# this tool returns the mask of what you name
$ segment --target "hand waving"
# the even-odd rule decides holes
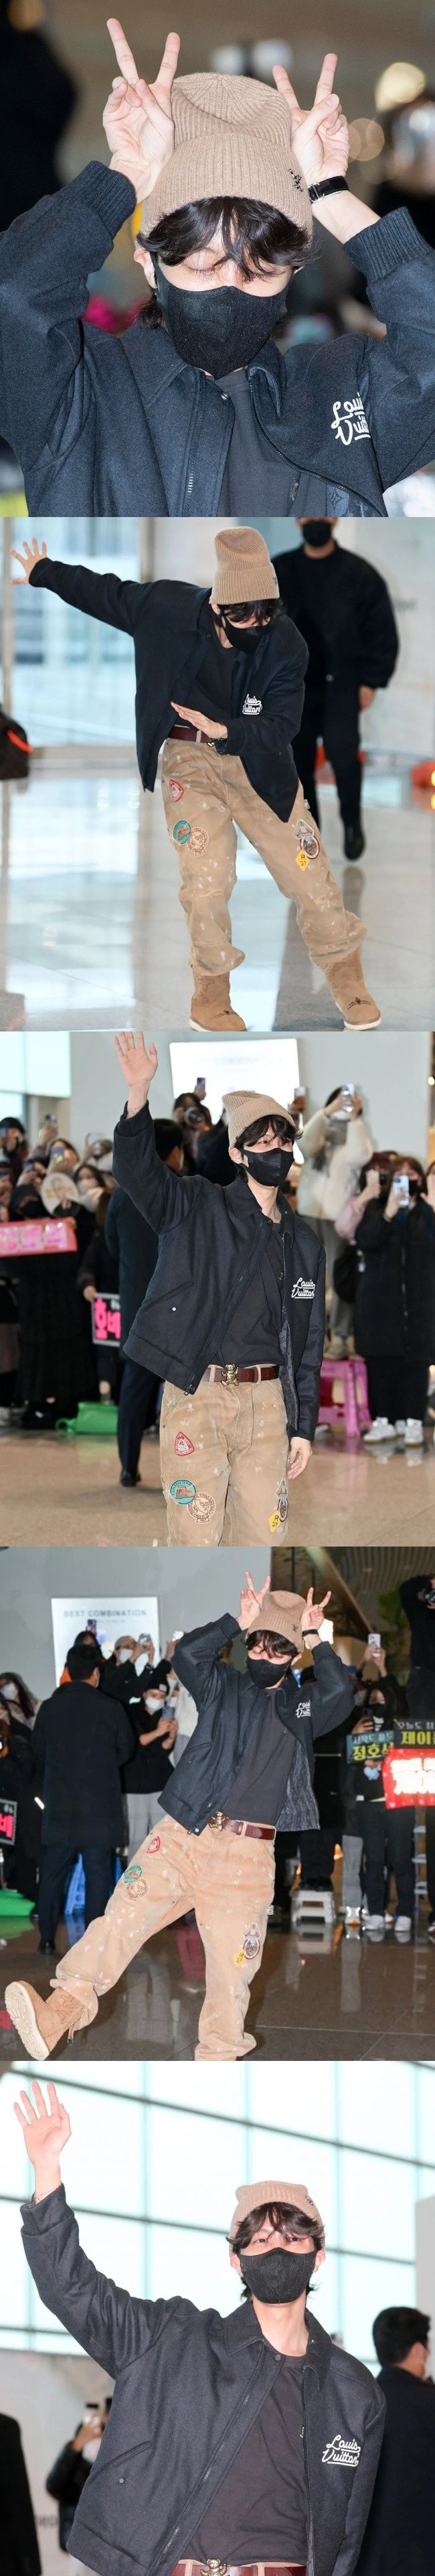
[[[69,2116],[64,2106],[60,2102],[53,2082],[47,2083],[48,2109],[40,2083],[34,2079],[31,2086],[33,2102],[24,2090],[19,2099],[14,2105],[15,2114],[24,2134],[29,2158],[36,2172],[41,2175],[46,2167],[51,2168],[58,2160],[71,2135]]]
[[[156,1072],[158,1063],[157,1050],[152,1040],[146,1049],[143,1034],[123,1031],[114,1041],[118,1058],[130,1092],[147,1092],[151,1082]]]
[[[291,143],[308,188],[323,179],[346,175],[349,156],[349,129],[338,94],[333,92],[333,82],[337,61],[336,54],[325,55],[316,89],[314,104],[310,111],[301,109],[286,70],[277,63],[272,69],[276,85],[287,104],[289,112]]]
[[[23,540],[23,553],[15,548],[11,548],[11,556],[19,562],[22,567],[22,575],[12,577],[14,585],[18,586],[21,580],[28,583],[32,571],[36,564],[47,558],[47,546],[44,540],[41,545],[35,536],[31,542]]]
[[[149,86],[138,74],[134,58],[120,23],[116,18],[110,18],[107,22],[119,69],[103,114],[103,123],[111,153],[111,166],[130,180],[135,190],[137,203],[141,203],[152,192],[162,167],[172,155],[174,147],[174,131],[171,106],[172,83],[176,72],[181,40],[177,33],[168,34],[157,80]]]

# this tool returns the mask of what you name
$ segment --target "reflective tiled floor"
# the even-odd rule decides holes
[[[423,1930],[403,1949],[390,1931],[381,1946],[372,1947],[366,1936],[348,1936],[338,1924],[334,1932],[313,1938],[268,1930],[260,1972],[252,1985],[247,2027],[254,2036],[259,2057],[266,2059],[435,2058],[435,1953]],[[77,2059],[90,2067],[92,2059],[119,2060],[145,2055],[147,2059],[186,2059],[194,2055],[204,1985],[203,1954],[196,1928],[180,1926],[169,1930],[146,1946],[114,1990],[101,2001],[97,2020],[68,2046],[68,2064]],[[38,1957],[38,1930],[26,1928],[21,1934],[3,1918],[0,1931],[0,2060],[19,2054],[3,2003],[4,1989],[10,1979],[24,1976],[47,1995],[53,1963]],[[57,1935],[59,1955],[68,1945],[63,1925]]]
[[[64,1545],[81,1542],[101,1546],[166,1544],[166,1512],[161,1490],[158,1443],[146,1438],[141,1448],[141,1486],[132,1491],[120,1489],[118,1455],[114,1441],[89,1439],[65,1439],[62,1435],[25,1437],[16,1432],[0,1434],[0,1545]],[[316,1545],[320,1538],[330,1547],[352,1537],[353,1545],[384,1543],[435,1542],[435,1447],[432,1433],[426,1434],[424,1447],[405,1451],[367,1450],[363,1444],[346,1447],[339,1435],[317,1437],[314,1453],[303,1476],[290,1488],[286,1543]]]
[[[187,929],[179,903],[177,857],[167,838],[159,787],[143,799],[132,749],[112,748],[105,755],[89,745],[86,751],[46,752],[37,760],[29,787],[4,788],[0,929],[0,1026],[111,1028],[124,1016],[143,1015],[153,1026],[180,1030],[188,1024],[191,986]],[[366,977],[380,1004],[385,1027],[423,1028],[432,1024],[435,965],[435,905],[432,864],[435,842],[435,815],[411,802],[407,771],[385,769],[378,760],[364,777],[366,852],[360,866],[347,866],[343,860],[341,827],[334,787],[322,789],[320,819],[328,853],[348,905],[367,921],[369,934],[364,946]],[[340,1027],[340,1017],[319,969],[312,967],[290,907],[249,845],[240,840],[232,913],[233,941],[245,951],[245,963],[233,980],[233,998],[250,1028]]]

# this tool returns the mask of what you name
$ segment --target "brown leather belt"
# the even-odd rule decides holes
[[[279,1368],[278,1364],[253,1365],[249,1367],[240,1367],[232,1363],[221,1366],[214,1364],[207,1367],[202,1376],[201,1383],[208,1382],[222,1383],[226,1385],[275,1379],[279,1378]]]
[[[275,1827],[271,1825],[265,1825],[257,1823],[248,1823],[243,1820],[228,1818],[219,1810],[207,1820],[210,1827],[217,1831],[234,1833],[239,1836],[257,1839],[274,1839]]]
[[[269,2562],[255,2562],[243,2567],[233,2565],[233,2563],[210,2559],[206,2562],[180,2561],[172,2572],[172,2576],[186,2576],[187,2569],[190,2576],[306,2576],[306,2564],[299,2562],[277,2562],[273,2565]]]
[[[175,723],[170,729],[170,733],[168,739],[175,737],[189,740],[195,742],[202,742],[206,743],[210,746],[210,738],[208,734],[180,720]]]

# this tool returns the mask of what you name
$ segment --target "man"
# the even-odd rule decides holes
[[[134,1738],[134,1747],[124,1767],[122,1777],[127,1803],[129,1836],[128,1841],[128,1862],[132,1861],[137,1848],[160,1819],[160,1792],[171,1777],[172,1765],[170,1758],[177,1738],[177,1714],[169,1706],[169,1667],[166,1657],[155,1662],[154,1642],[150,1637],[141,1641],[125,1635],[116,1642],[111,1658],[103,1664],[105,1688],[111,1695],[118,1696],[128,1711]]]
[[[114,1852],[123,1842],[123,1818],[120,1767],[133,1750],[134,1737],[127,1713],[104,1692],[104,1666],[97,1646],[76,1641],[65,1659],[69,1679],[40,1704],[32,1735],[32,1755],[41,1784],[43,1800],[42,1856],[38,1903],[41,1952],[54,1953],[56,1929],[72,1864],[79,1851],[82,1855],[85,1878],[85,1920],[87,1924],[105,1907],[112,1883]]]
[[[379,2313],[373,2325],[373,2341],[381,2367],[376,2385],[382,2390],[386,2406],[385,2425],[379,2466],[362,2548],[357,2563],[358,2576],[433,2576],[435,2477],[435,2388],[430,2373],[430,2317],[417,2309],[394,2306]]]
[[[361,791],[360,714],[371,706],[376,689],[386,687],[394,672],[400,643],[388,588],[378,571],[360,555],[341,548],[335,538],[336,516],[300,519],[302,546],[274,557],[281,598],[310,649],[303,711],[297,743],[298,768],[305,796],[316,824],[320,821],[315,782],[316,743],[321,740],[334,772],[343,826],[344,851],[348,861],[358,861],[366,845],[360,818]]]
[[[126,1032],[115,1042],[128,1091],[128,1103],[114,1133],[115,1174],[161,1238],[156,1270],[129,1336],[127,1354],[166,1380],[160,1419],[161,1466],[170,1544],[229,1545],[248,1538],[284,1544],[288,1511],[288,1482],[306,1469],[317,1422],[319,1379],[324,1337],[324,1252],[311,1230],[287,1206],[282,1187],[293,1158],[294,1120],[271,1096],[242,1091],[227,1095],[230,1155],[238,1168],[238,1179],[228,1190],[199,1176],[191,1180],[163,1170],[156,1153],[147,1096],[158,1064],[155,1045]]]
[[[162,787],[167,829],[180,861],[182,905],[189,925],[194,986],[191,1026],[227,1032],[244,1029],[244,1021],[231,1009],[229,976],[244,954],[232,945],[229,900],[236,876],[237,823],[260,853],[281,891],[295,902],[298,924],[314,962],[322,968],[347,1026],[364,1029],[379,1023],[380,1012],[365,988],[359,945],[364,929],[356,914],[346,913],[319,836],[306,809],[290,744],[302,714],[306,646],[280,607],[277,581],[263,536],[255,529],[230,527],[215,536],[217,563],[212,592],[181,583],[133,583],[48,561],[45,543],[24,541],[23,551],[14,550],[27,582],[52,589],[69,602],[133,634],[135,649],[137,754],[143,786],[154,789],[160,747],[163,743]],[[198,1126],[210,1120],[198,1102],[194,1113]]]
[[[156,1266],[157,1248],[155,1232],[134,1205],[128,1193],[119,1187],[111,1195],[105,1221],[105,1239],[109,1253],[117,1265],[121,1320],[121,1349],[123,1353],[139,1305]],[[159,1382],[155,1374],[139,1367],[133,1359],[124,1359],[117,1419],[117,1441],[121,1467],[120,1482],[123,1487],[137,1488],[141,1482],[139,1463],[143,1433],[155,1419]],[[170,1170],[180,1171],[183,1167],[183,1149],[174,1120],[155,1120],[154,1135],[157,1152]]]
[[[41,2563],[37,2530],[19,2424],[11,2415],[1,2412],[0,2417],[0,2512],[2,2539],[2,2576],[41,2576]]]
[[[311,1588],[306,1599],[286,1592],[269,1593],[269,1577],[258,1593],[248,1574],[237,1619],[228,1615],[182,1638],[174,1652],[174,1669],[193,1696],[199,1714],[196,1730],[161,1796],[162,1822],[141,1847],[101,1918],[57,1969],[53,1994],[45,2004],[25,1982],[7,1988],[6,2007],[34,2057],[45,2059],[66,2031],[86,2027],[95,2018],[100,1994],[109,1990],[145,1940],[194,1906],[206,1958],[206,1994],[200,2018],[197,2058],[238,2058],[255,2048],[254,2036],[243,2033],[251,1981],[260,1965],[274,1885],[274,1828],[318,1825],[318,1814],[312,1788],[315,1740],[348,1714],[353,1704],[353,1686],[337,1655],[321,1638],[326,1600],[315,1607]],[[239,1630],[247,1635],[247,1665],[243,1673],[220,1658]],[[299,1679],[300,1657],[311,1646],[313,1667]]]
[[[400,1588],[400,1599],[411,1633],[411,1667],[407,1686],[411,1721],[424,1726],[429,1721],[433,1722],[435,1735],[435,1575],[426,1576],[422,1574],[409,1578]],[[435,1808],[427,1807],[426,1812],[426,1846],[427,1890],[430,1909],[428,1927],[429,1936],[435,1943]]]
[[[239,2187],[230,2232],[230,2260],[248,2295],[229,2317],[176,2296],[153,2303],[115,2288],[84,2253],[61,2183],[60,2157],[70,2135],[69,2117],[50,2084],[48,2110],[39,2083],[14,2106],[35,2174],[35,2196],[23,2209],[23,2247],[41,2299],[115,2380],[112,2407],[95,2474],[92,2469],[73,2524],[75,2555],[110,2576],[158,2576],[197,2565],[262,2569],[278,2564],[303,2576],[314,2567],[317,2576],[352,2576],[371,2500],[383,2431],[384,2401],[367,2369],[332,2343],[305,2300],[326,2256],[321,2215],[303,2183],[267,2181]]]
[[[301,109],[284,68],[274,65],[275,86],[215,71],[176,78],[180,38],[170,33],[156,83],[142,81],[118,20],[108,21],[119,69],[103,118],[111,164],[92,163],[65,188],[10,226],[0,245],[2,360],[0,432],[10,440],[22,468],[29,512],[45,505],[51,514],[191,516],[307,512],[336,510],[356,516],[385,515],[383,492],[400,477],[433,460],[434,426],[433,257],[404,209],[383,221],[348,188],[349,129],[333,84],[337,57],[326,54],[311,111]],[[313,207],[319,224],[347,247],[385,332],[381,339],[362,331],[280,352],[272,335],[286,317],[289,282],[311,252]],[[101,268],[123,223],[139,224],[135,251],[152,291],[151,308],[120,336],[94,329],[85,319],[88,277]]]

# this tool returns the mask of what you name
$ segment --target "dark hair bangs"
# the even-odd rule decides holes
[[[208,247],[219,229],[222,237],[222,259],[234,258],[243,274],[259,273],[264,266],[279,267],[290,264],[293,269],[301,265],[301,256],[310,248],[308,236],[281,213],[259,201],[224,196],[194,201],[162,219],[147,237],[141,232],[139,238],[155,257],[170,265],[177,265],[194,250]]]
[[[275,2230],[291,2237],[302,2238],[309,2235],[312,2239],[315,2252],[322,2250],[324,2245],[324,2231],[317,2220],[310,2220],[298,2204],[284,2203],[278,2201],[260,2204],[241,2221],[231,2241],[233,2250],[239,2254],[247,2248],[267,2215]]]
[[[235,1141],[240,1151],[245,1146],[255,1145],[267,1133],[268,1127],[272,1125],[280,1142],[288,1141],[293,1143],[296,1131],[294,1122],[290,1116],[280,1115],[271,1112],[263,1115],[244,1129],[237,1137]]]

